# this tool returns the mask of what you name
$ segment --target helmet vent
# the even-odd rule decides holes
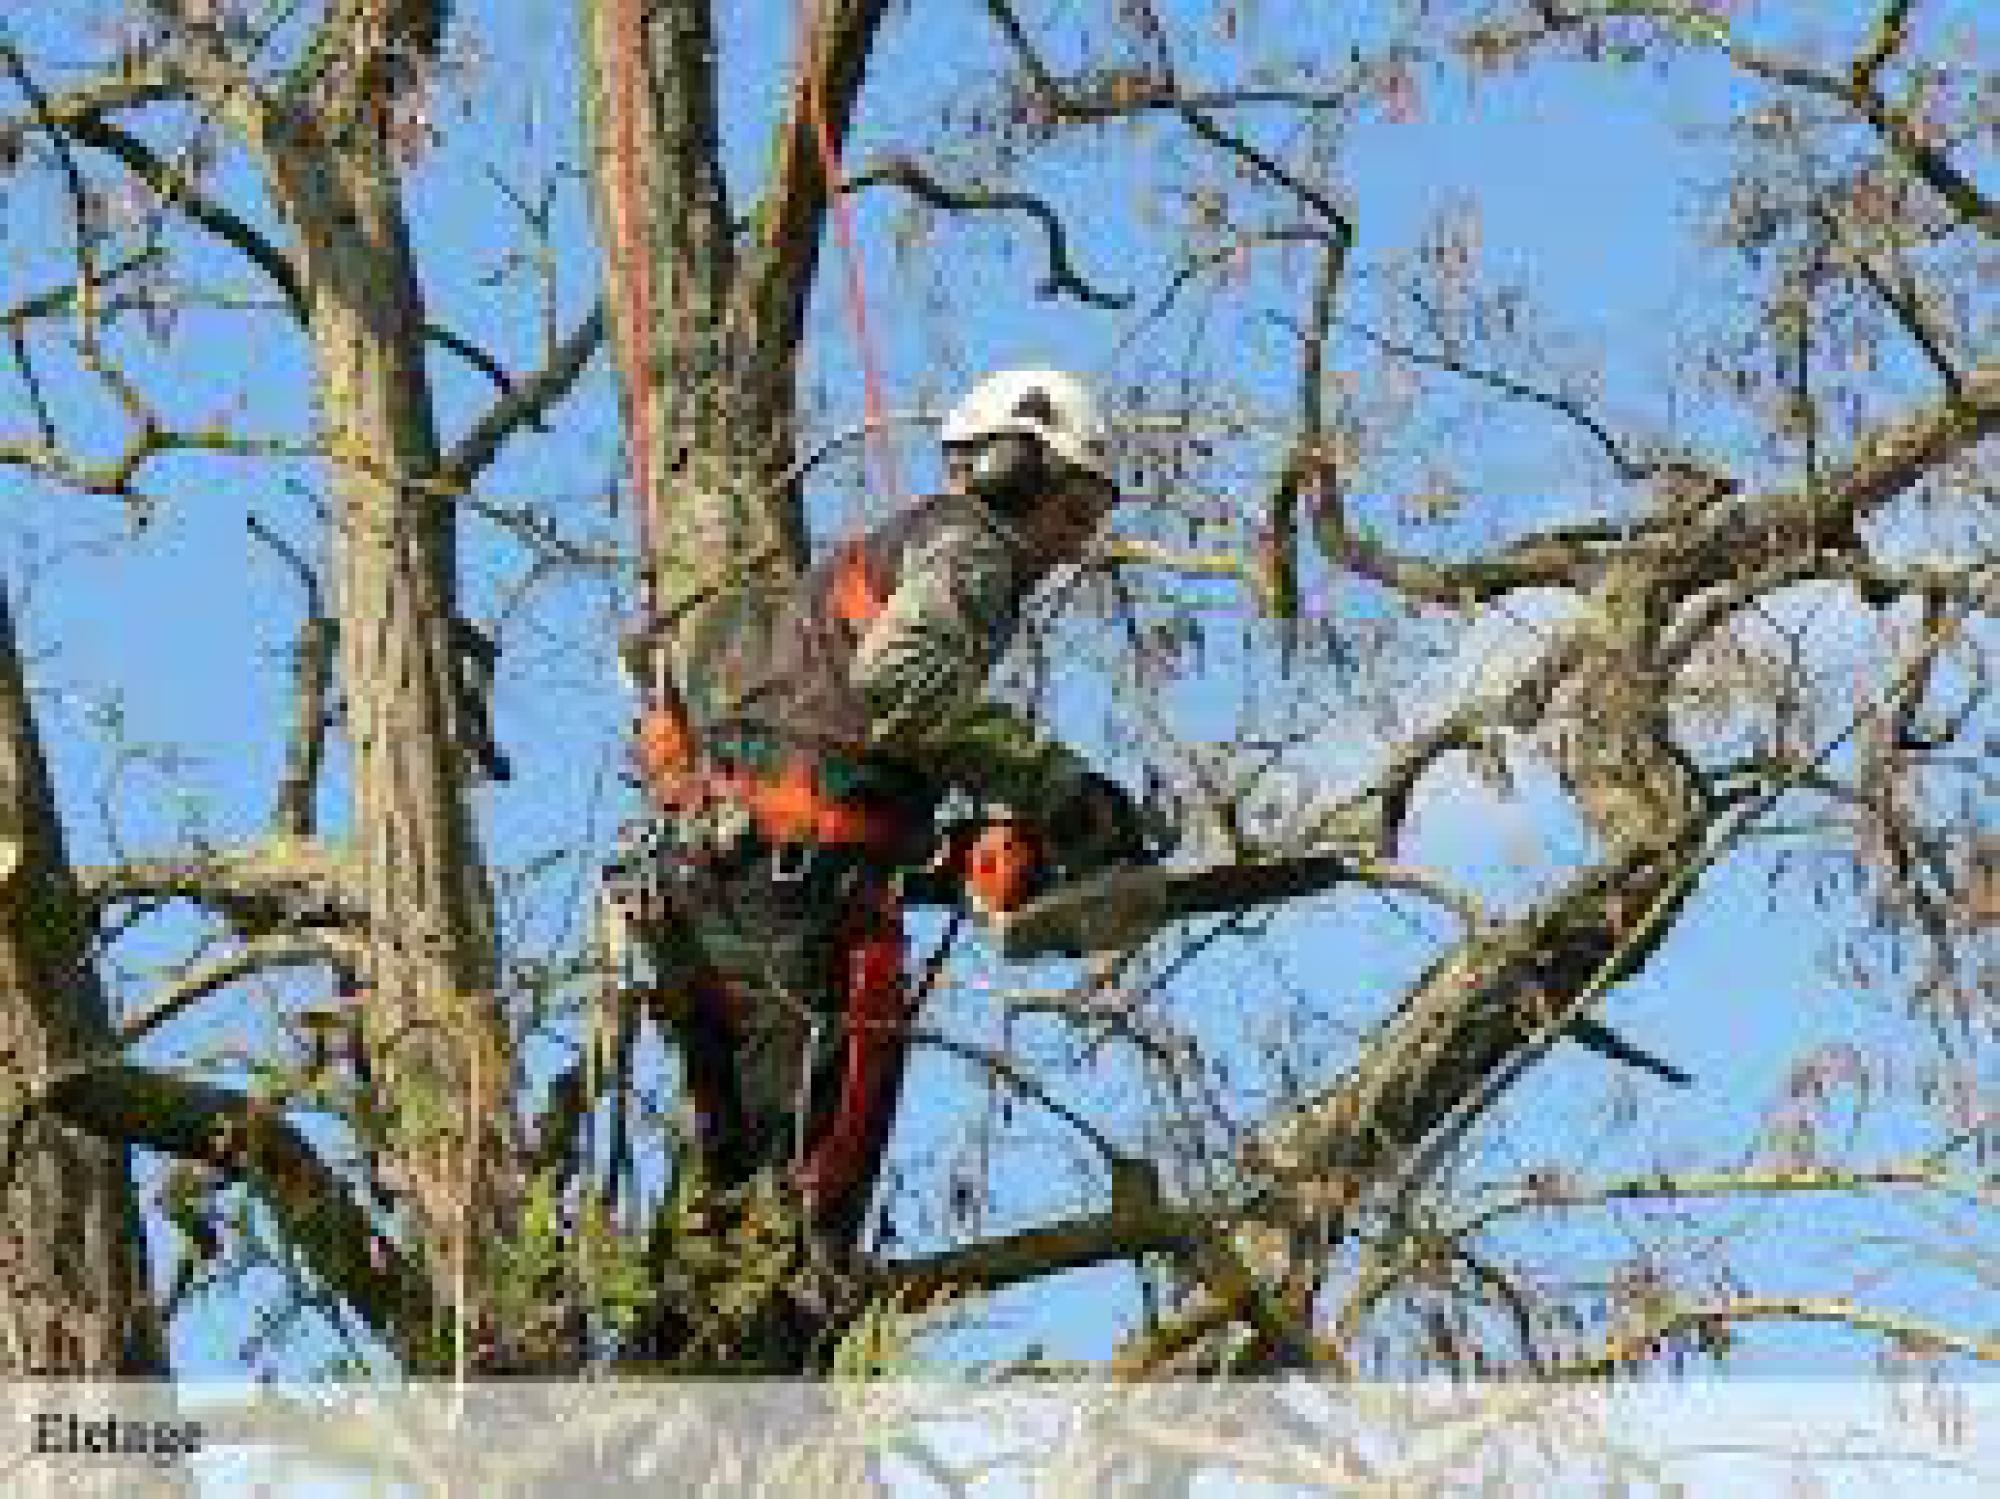
[[[1019,419],[1051,426],[1056,425],[1057,413],[1047,392],[1039,388],[1034,388],[1025,393],[1014,406],[1013,415]]]

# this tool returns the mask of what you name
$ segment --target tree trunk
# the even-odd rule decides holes
[[[667,618],[679,619],[737,568],[782,577],[801,560],[797,521],[757,487],[752,454],[770,449],[774,433],[752,430],[742,397],[743,347],[728,314],[737,265],[716,113],[716,40],[708,5],[680,1],[643,7],[630,0],[580,0],[585,116],[613,342],[624,390],[635,483],[650,491],[633,498],[654,605]],[[633,27],[644,42],[635,53]]]
[[[441,1304],[463,1303],[462,1288],[505,1217],[496,1188],[515,1133],[507,1107],[511,1051],[497,999],[495,918],[478,835],[466,796],[468,735],[457,690],[454,505],[437,487],[440,455],[423,352],[424,315],[396,174],[381,132],[365,118],[334,134],[324,115],[299,110],[273,122],[264,144],[275,195],[292,222],[317,367],[322,437],[332,456],[334,578],[352,775],[353,863],[370,925],[364,981],[370,1042],[394,1124],[386,1149],[399,1188],[414,1205]]]
[[[649,491],[635,500],[657,611],[678,622],[715,589],[784,583],[807,561],[807,531],[794,467],[797,365],[829,201],[813,100],[836,151],[847,136],[885,6],[882,0],[824,0],[801,39],[814,87],[799,87],[777,129],[768,177],[739,237],[720,154],[716,41],[711,6],[703,0],[579,0],[588,140],[613,340],[627,399],[629,438],[642,449],[635,469]]]
[[[644,666],[679,683],[710,669],[721,631],[755,626],[808,561],[808,533],[794,466],[797,424],[797,366],[829,199],[820,138],[822,123],[836,150],[846,136],[886,4],[881,0],[817,0],[801,35],[804,76],[777,126],[768,175],[739,238],[721,158],[714,7],[704,0],[578,0],[587,132],[609,320],[625,397],[648,620]],[[785,1305],[749,1338],[768,1368],[803,1369],[818,1319]],[[727,606],[727,621],[711,629],[710,602]]]
[[[12,1172],[0,1190],[0,1375],[11,1377],[164,1376],[166,1347],[146,1279],[143,1238],[127,1148],[68,1129],[36,1107],[36,1095],[56,1076],[109,1048],[109,1005],[90,953],[91,931],[68,864],[55,798],[23,676],[7,599],[0,591],[0,1120],[6,1124],[5,1162]]]

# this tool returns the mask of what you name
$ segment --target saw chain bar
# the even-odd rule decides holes
[[[1075,957],[1134,946],[1176,922],[1304,897],[1337,885],[1354,870],[1350,860],[1335,854],[1322,854],[1278,860],[1232,863],[1180,869],[1155,866],[1116,868],[1059,888],[1033,900],[1014,913],[992,918],[988,926],[1001,956],[1012,961],[1055,956]]]

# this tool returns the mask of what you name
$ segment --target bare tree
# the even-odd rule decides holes
[[[139,1294],[131,1147],[180,1160],[166,1206],[195,1268],[274,1253],[296,1272],[294,1294],[412,1370],[577,1370],[627,1359],[633,1322],[786,1313],[807,1328],[781,1362],[819,1368],[869,1306],[930,1309],[1086,1266],[1135,1265],[1149,1296],[1113,1367],[1588,1372],[1642,1366],[1663,1350],[1726,1351],[1738,1322],[1832,1320],[1914,1350],[1993,1357],[1985,1340],[1847,1298],[1745,1290],[1714,1248],[1650,1241],[1599,1276],[1542,1258],[1517,1225],[1642,1201],[1687,1208],[1788,1194],[1932,1193],[1942,1212],[1990,1203],[1991,1116],[1969,1102],[1990,1037],[1990,769],[1981,740],[1994,595],[1989,458],[2000,398],[1986,285],[2000,219],[1967,161],[1990,134],[1990,69],[1928,6],[1888,2],[1849,35],[1797,35],[1784,5],[1425,3],[1299,27],[1254,5],[958,6],[951,23],[997,65],[940,96],[940,127],[869,155],[863,102],[902,86],[877,66],[900,27],[942,23],[869,0],[803,5],[757,178],[731,181],[729,18],[705,3],[580,0],[574,49],[603,304],[563,330],[545,300],[539,368],[520,374],[433,317],[441,277],[414,252],[408,194],[450,63],[444,0],[332,0],[314,8],[160,0],[94,8],[120,21],[104,70],[63,80],[11,38],[0,161],[67,216],[42,220],[40,264],[64,269],[4,312],[19,392],[0,463],[151,519],[155,469],[171,458],[312,477],[317,542],[252,525],[304,598],[285,766],[268,835],[69,868],[15,641],[0,639],[11,853],[1,1017],[24,1222],[88,1221],[87,1285],[55,1274],[57,1242],[31,1239],[6,1304],[9,1368],[158,1368],[155,1301]],[[636,1190],[634,1155],[679,1160],[632,999],[588,942],[538,951],[505,936],[514,877],[484,850],[472,787],[506,770],[488,714],[494,643],[466,618],[462,524],[487,525],[527,557],[523,598],[553,574],[648,582],[680,670],[697,670],[705,603],[774,596],[809,558],[808,487],[843,444],[801,377],[833,214],[844,198],[887,216],[918,261],[987,226],[1023,235],[1042,271],[1021,289],[1088,309],[1118,350],[1144,513],[1050,601],[1049,639],[1107,656],[1119,691],[1109,749],[1166,788],[1202,850],[1246,869],[1242,910],[1199,931],[1146,876],[1122,886],[1122,945],[1058,991],[1006,993],[985,1039],[963,1029],[965,965],[941,958],[919,1043],[970,1068],[973,1152],[929,1178],[913,1219],[959,1240],[910,1255],[879,1242],[849,1282],[814,1289],[782,1225],[752,1224],[721,1259],[684,1194]],[[1790,920],[1818,920],[1845,962],[1900,963],[1919,1021],[1895,1062],[1926,1138],[1893,1159],[1803,1152],[1814,1104],[1883,1084],[1874,1062],[1822,1053],[1795,1072],[1795,1108],[1761,1145],[1686,1168],[1592,1181],[1560,1158],[1481,1179],[1482,1143],[1563,1037],[1606,1045],[1604,1003],[1651,966],[1719,872],[1773,859],[1814,859],[1859,894],[1813,907],[1808,882],[1781,886]],[[1691,78],[1729,98],[1696,214],[1707,292],[1658,376],[1672,396],[1640,416],[1517,283],[1481,264],[1476,211],[1447,203],[1411,246],[1377,245],[1352,156],[1441,87],[1528,91],[1618,67],[1633,91]],[[1443,922],[1414,981],[1343,1034],[1319,995],[1273,991],[1222,1041],[1181,1006],[1210,954],[1270,920],[1274,861],[1295,883],[1418,900]],[[613,350],[639,482],[632,541],[593,533],[588,508],[497,499],[490,477],[524,431],[560,425],[602,344]],[[312,430],[282,439],[181,417],[159,366],[201,358],[170,318],[191,309],[279,323],[304,353]],[[1490,889],[1418,857],[1417,812],[1466,768],[1503,795],[1575,815],[1584,847],[1529,888]],[[263,974],[328,973],[337,1003],[292,1005],[257,1086],[136,1062],[126,1048]],[[1018,1104],[1058,1123],[1099,1206],[984,1232],[996,1157],[1025,1145],[993,1121]],[[128,921],[191,901],[221,942],[115,1025],[95,973]],[[1400,711],[1421,661],[1468,650],[1522,605],[1540,610],[1530,654],[1418,716]],[[1147,174],[1128,287],[1091,263],[1098,186]],[[1237,722],[1198,734],[1160,705],[1203,669],[1240,687]],[[491,399],[450,441],[437,362],[476,371]],[[55,359],[126,434],[108,453],[42,372]],[[1143,1101],[1116,1124],[1097,1115],[1086,1079],[1114,1053]],[[1814,620],[1881,622],[1858,687]],[[1486,444],[1537,443],[1547,499],[1522,501]],[[317,826],[332,728],[345,746],[341,831]],[[528,1055],[559,1010],[570,1058],[545,1088]],[[262,284],[217,296],[202,268],[220,248]],[[1242,358],[1253,329],[1277,329],[1285,378]],[[546,202],[501,184],[549,255]],[[1375,752],[1325,773],[1366,722]],[[1052,1026],[1054,1054],[1016,1045],[1017,1027]],[[301,1127],[308,1110],[337,1120],[337,1148]]]

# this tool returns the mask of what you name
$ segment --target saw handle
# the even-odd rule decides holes
[[[942,830],[934,855],[926,866],[906,872],[903,887],[906,906],[968,906],[984,919],[1013,912],[1045,892],[1053,874],[1045,840],[1031,826],[1014,819],[986,818],[953,822]]]
[[[1019,821],[998,821],[979,828],[966,847],[959,868],[961,882],[969,900],[984,917],[1014,912],[1040,891],[1048,873],[1048,851],[1044,838]]]

